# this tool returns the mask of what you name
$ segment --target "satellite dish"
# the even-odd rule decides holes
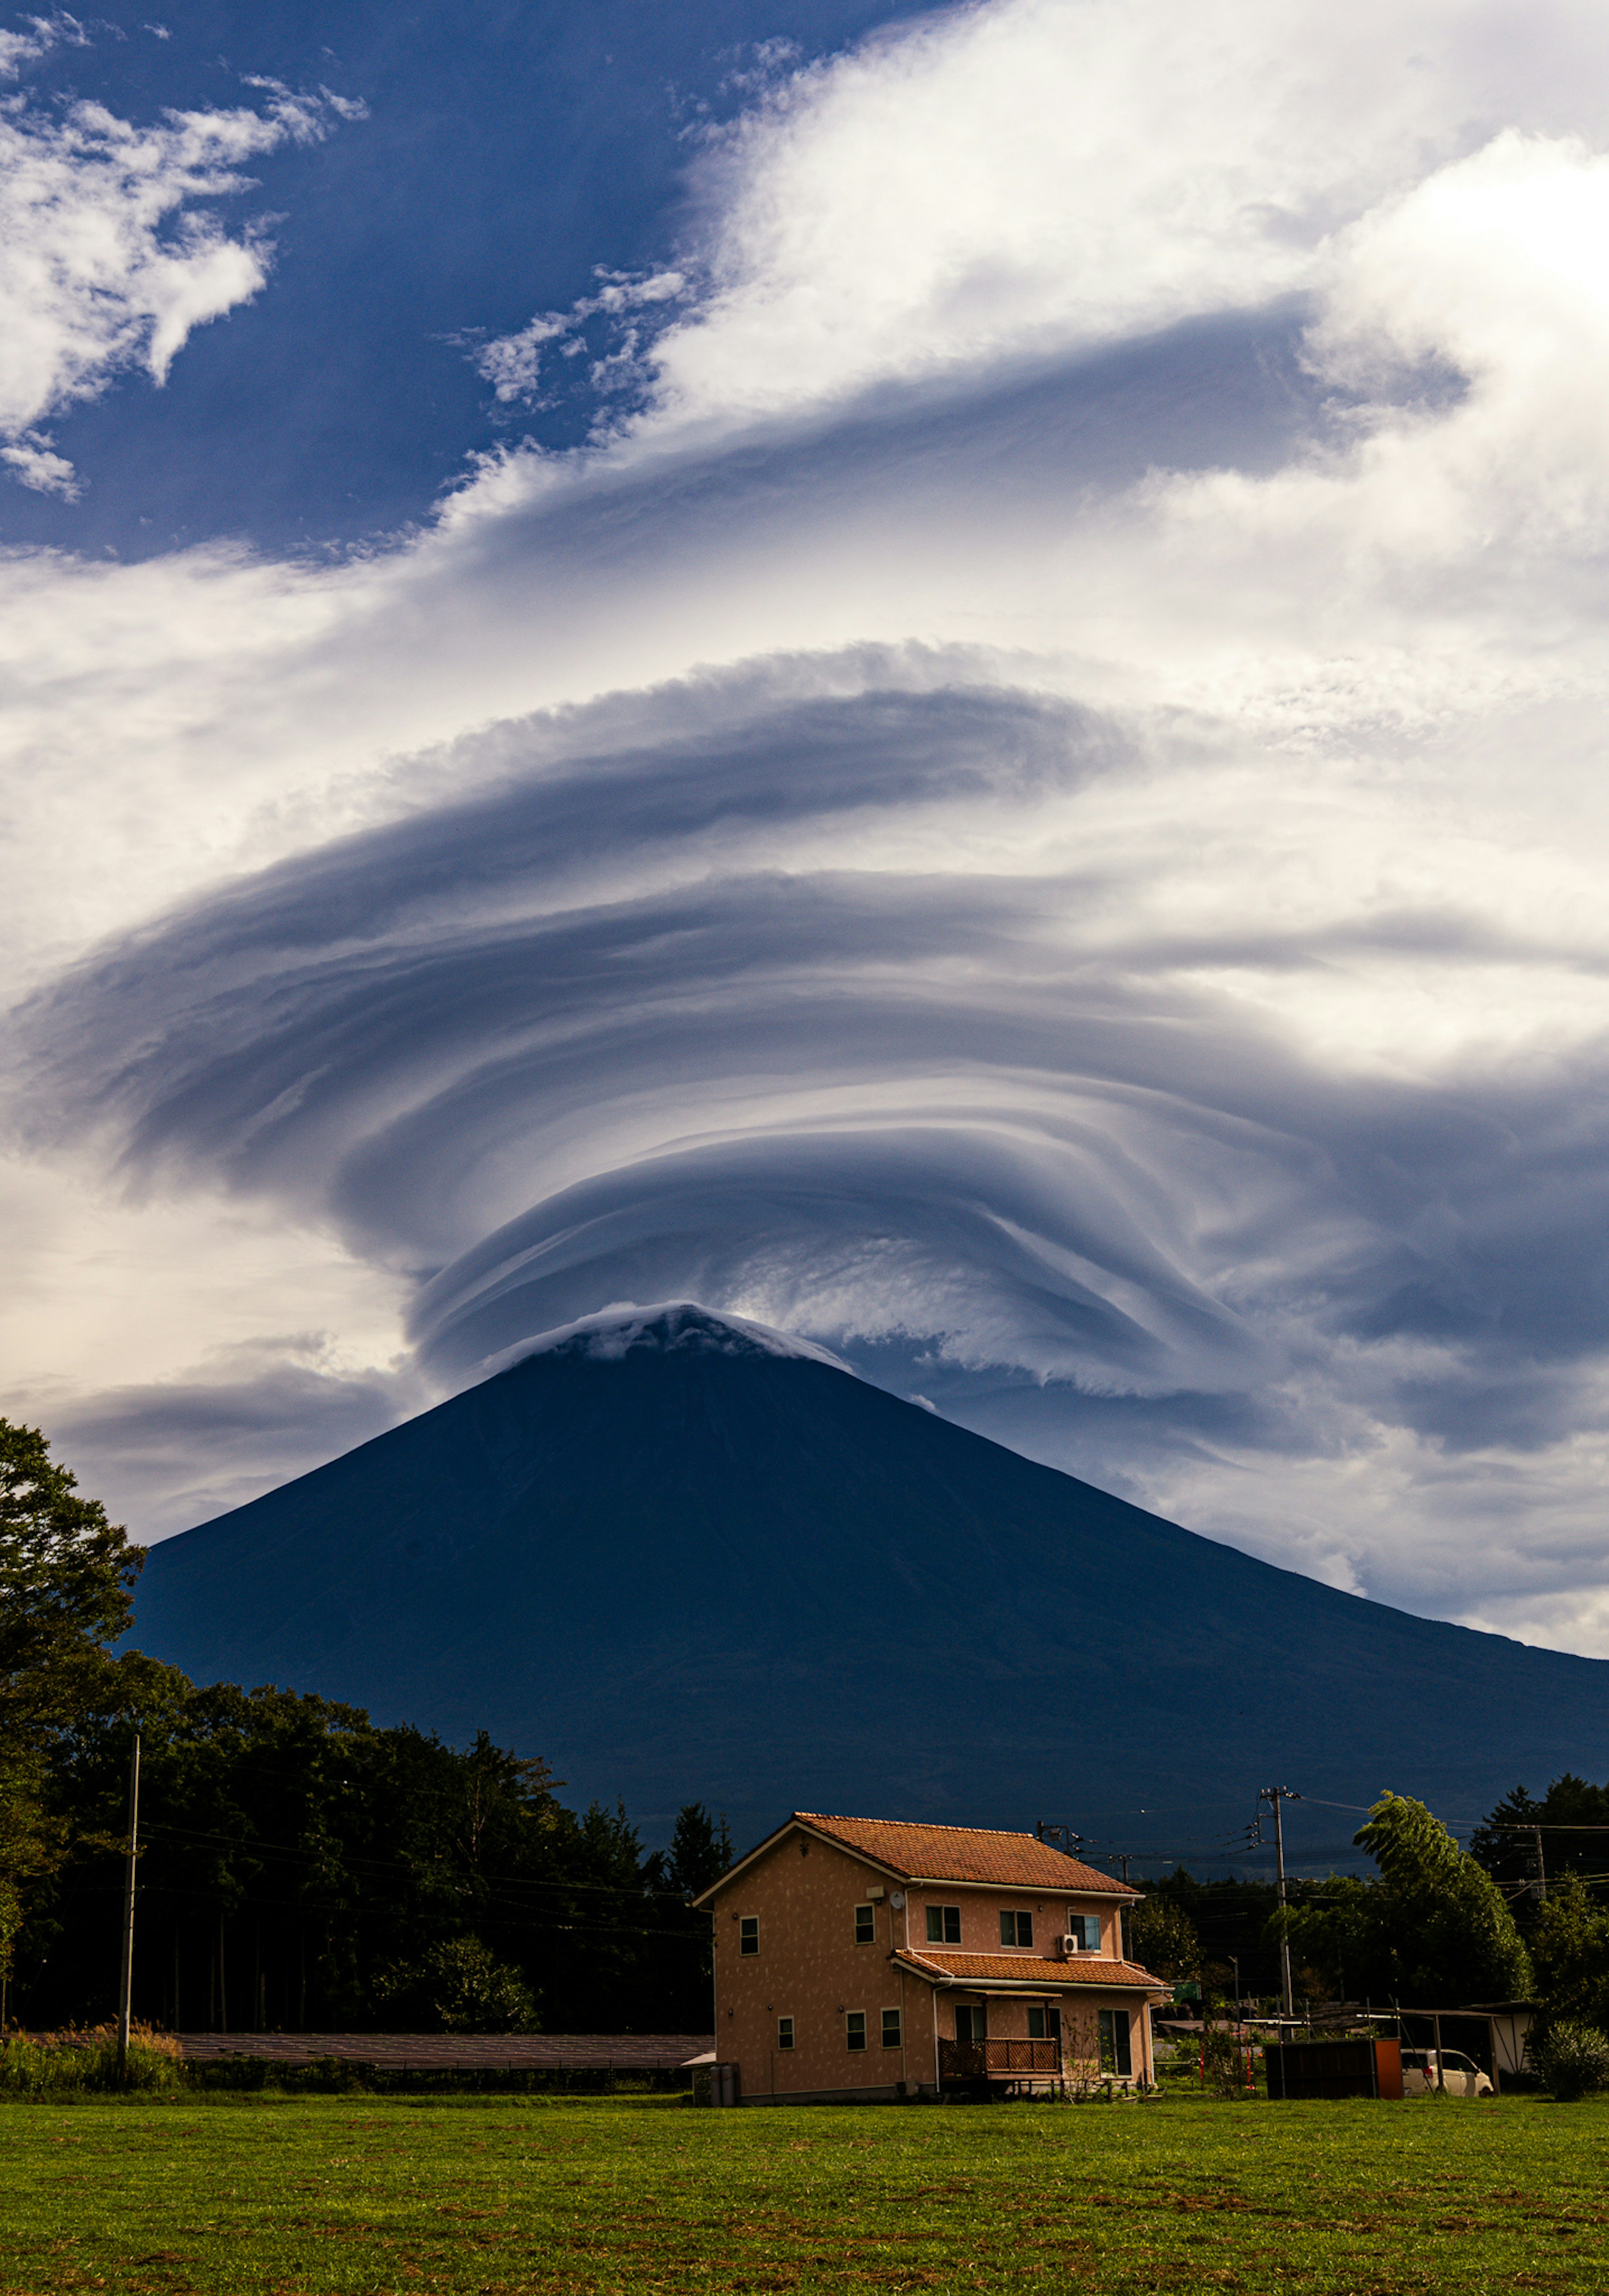
[[[896,1889],[890,1894],[889,1902],[891,1909],[897,1911],[903,1910],[906,1903],[905,1892]]]

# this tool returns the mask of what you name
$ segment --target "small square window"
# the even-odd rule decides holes
[[[1029,2039],[1040,2040],[1048,2038],[1047,2027],[1047,2011],[1041,2006],[1030,2006],[1027,2011],[1027,2032]]]
[[[866,2020],[865,2012],[848,2012],[846,2018],[846,2045],[850,2052],[865,2051],[866,2045]]]
[[[857,1906],[854,1910],[855,1930],[855,1941],[857,1945],[874,1943],[874,1908],[870,1903]]]
[[[794,2020],[791,2017],[779,2017],[777,2023],[777,2046],[779,2050],[790,2051],[794,2047]]]
[[[740,1956],[758,1955],[759,1949],[758,1917],[746,1916],[740,1919]]]
[[[899,2048],[901,2045],[901,2013],[898,2007],[885,2009],[881,2013],[882,2045],[883,2048]]]
[[[1101,1944],[1100,1921],[1097,1915],[1070,1913],[1068,1918],[1068,1932],[1084,1950],[1098,1951]]]
[[[1001,1944],[1010,1947],[1031,1946],[1033,1942],[1032,1915],[1025,1911],[1003,1911],[999,1917]]]
[[[959,1945],[961,1941],[961,1910],[956,1906],[929,1906],[926,1909],[927,1942]]]

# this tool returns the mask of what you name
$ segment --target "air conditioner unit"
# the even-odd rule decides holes
[[[1059,1955],[1063,1959],[1071,1958],[1084,1950],[1081,1939],[1070,1934],[1063,1934],[1059,1940]]]

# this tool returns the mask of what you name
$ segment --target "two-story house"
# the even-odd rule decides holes
[[[716,2057],[739,2065],[743,2103],[891,2100],[991,2082],[1052,2085],[1067,2079],[1147,2081],[1153,2078],[1148,2003],[1168,1997],[1168,1988],[1124,1956],[1121,1916],[1138,1893],[1028,1834],[796,1813],[696,1900],[714,1919]]]

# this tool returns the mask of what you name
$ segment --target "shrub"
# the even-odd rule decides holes
[[[497,1961],[480,1939],[467,1935],[434,1945],[417,1964],[395,1966],[383,1974],[375,1990],[390,2018],[415,2030],[465,2033],[531,2032],[539,2029],[535,1999],[516,1967]]]
[[[1609,2087],[1609,2038],[1595,2028],[1563,2021],[1551,2026],[1531,2050],[1531,2061],[1554,2097],[1560,2102],[1573,2102]]]
[[[0,2093],[38,2096],[128,2088],[146,2091],[177,2088],[185,2082],[182,2054],[176,2039],[137,2021],[131,2027],[125,2076],[119,2079],[116,2025],[107,2023],[86,2029],[72,2028],[38,2035],[13,2032],[0,2038]]]

